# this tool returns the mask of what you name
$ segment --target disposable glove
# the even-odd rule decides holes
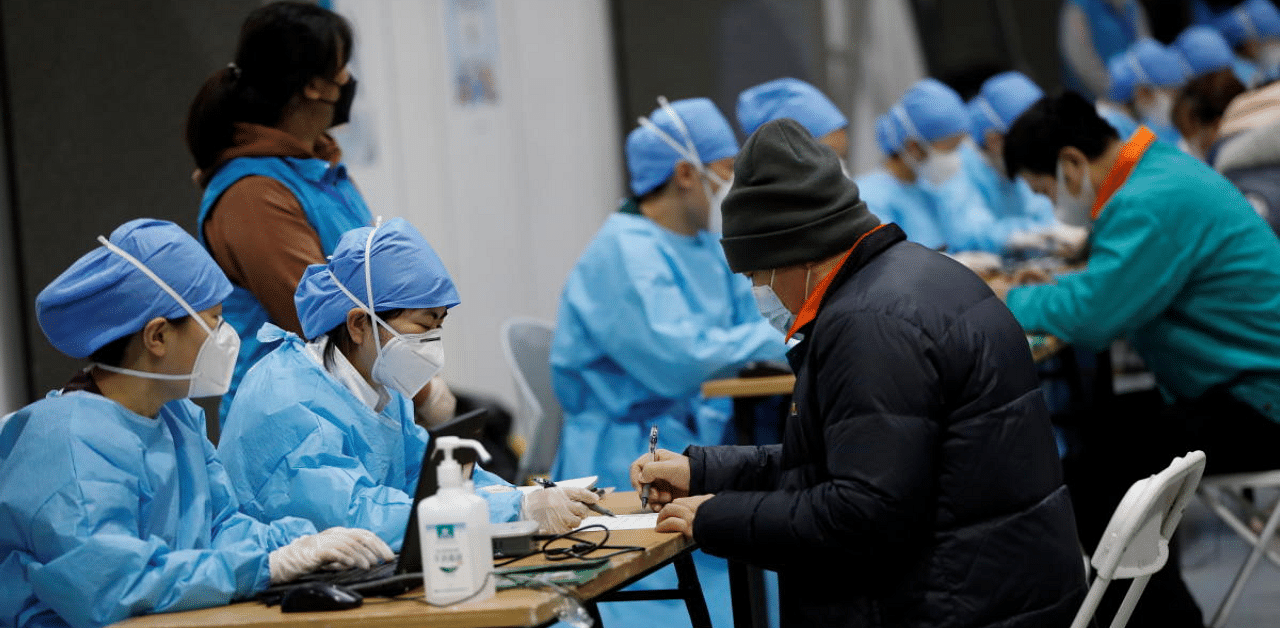
[[[524,496],[521,514],[521,519],[535,520],[539,525],[539,534],[561,534],[575,529],[591,511],[586,504],[596,504],[600,499],[594,492],[580,488],[551,487],[532,491]]]
[[[1051,233],[1043,231],[1035,232],[1018,230],[1010,233],[1006,242],[1008,248],[1012,250],[1030,250],[1041,251],[1050,249],[1053,243]]]
[[[382,562],[395,559],[394,552],[375,534],[367,530],[338,527],[333,527],[316,534],[301,537],[269,554],[269,564],[271,583],[276,584],[292,581],[302,575],[315,571],[324,566],[343,568],[357,567],[366,569]]]

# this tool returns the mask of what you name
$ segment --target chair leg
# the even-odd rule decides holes
[[[1096,577],[1093,583],[1089,590],[1086,598],[1082,603],[1070,628],[1084,628],[1094,625],[1092,620],[1096,611],[1109,584],[1109,581]]]
[[[1280,507],[1276,507],[1272,512],[1258,540],[1254,545],[1249,557],[1239,571],[1233,584],[1220,606],[1211,623],[1212,628],[1220,628],[1224,626],[1231,611],[1238,599],[1248,578],[1263,555],[1280,524]]]
[[[1227,489],[1221,489],[1202,486],[1197,489],[1197,493],[1206,505],[1241,538],[1251,546],[1256,546],[1262,544],[1262,538],[1257,534],[1225,504],[1219,493],[1225,493],[1236,497],[1234,493]],[[1265,556],[1280,569],[1280,553],[1273,551],[1266,551]]]
[[[1151,574],[1136,577],[1131,583],[1128,590],[1110,625],[1110,628],[1124,628],[1131,616],[1151,576]]]

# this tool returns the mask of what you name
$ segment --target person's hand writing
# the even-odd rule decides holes
[[[687,538],[692,539],[696,515],[699,508],[704,502],[714,497],[712,494],[676,499],[663,507],[659,513],[658,520],[655,530],[659,532],[679,532]]]
[[[630,469],[631,486],[638,492],[644,484],[649,484],[649,507],[656,512],[674,499],[682,498],[688,495],[690,479],[689,461],[687,457],[665,449],[656,449],[657,460],[647,453],[642,455],[633,462]]]

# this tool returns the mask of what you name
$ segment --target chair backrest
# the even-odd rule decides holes
[[[1184,509],[1197,488],[1205,467],[1205,454],[1201,451],[1193,451],[1176,459],[1163,471],[1134,483],[1118,505],[1092,557],[1091,563],[1096,573],[1093,584],[1073,623],[1072,628],[1082,628],[1090,623],[1105,590],[1112,579],[1134,579],[1111,624],[1111,628],[1122,628],[1127,622],[1150,577],[1165,565],[1168,557],[1168,543],[1181,519]]]
[[[524,482],[529,476],[548,473],[554,461],[560,437],[562,412],[553,390],[549,357],[554,328],[552,324],[543,320],[525,317],[515,317],[504,321],[501,327],[501,342],[506,360],[511,370],[519,399],[515,419],[515,432],[527,443],[520,460],[517,481]]]

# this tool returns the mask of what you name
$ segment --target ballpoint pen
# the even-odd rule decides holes
[[[616,516],[611,510],[599,504],[588,504],[584,502],[584,505],[588,507],[589,509],[602,515],[613,517]],[[537,477],[532,480],[544,488],[551,488],[556,487],[556,483],[549,479]]]
[[[657,461],[656,451],[656,447],[658,436],[658,428],[655,424],[651,429],[649,437],[649,453],[653,461]],[[641,487],[641,500],[642,508],[648,508],[648,496],[650,487],[650,483],[644,483]]]

